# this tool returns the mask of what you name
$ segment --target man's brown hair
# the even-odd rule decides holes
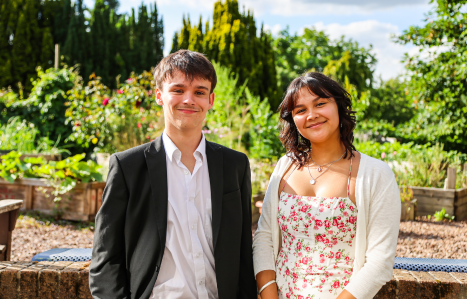
[[[217,76],[214,68],[212,64],[203,54],[196,52],[182,49],[177,51],[162,59],[156,67],[154,71],[154,78],[156,83],[156,87],[162,90],[163,82],[173,77],[177,72],[185,73],[187,80],[200,79],[204,79],[211,82],[211,88],[210,93],[212,93],[217,83]]]

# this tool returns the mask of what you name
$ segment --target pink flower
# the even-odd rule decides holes
[[[301,210],[302,212],[306,213],[307,209],[307,206],[306,205],[302,207]]]
[[[322,280],[321,278],[321,282],[324,283],[325,281],[324,277]]]
[[[290,274],[290,270],[288,269],[286,269],[286,275],[289,276]]]
[[[325,220],[324,223],[325,227],[328,227],[328,229],[331,225],[329,220]]]
[[[123,94],[124,92],[121,88],[119,91],[118,89],[118,94]]]
[[[106,106],[109,102],[109,98],[106,97],[106,99],[105,97],[102,103],[103,106]]]
[[[143,126],[142,125],[141,123],[138,123],[137,126],[139,129]]]
[[[306,247],[306,251],[309,252],[311,251],[311,248],[310,247]]]
[[[395,152],[394,150],[393,155],[396,156],[397,154],[396,150]]]
[[[350,281],[345,281],[344,284],[344,286],[347,286],[349,282]]]
[[[339,288],[340,286],[340,282],[339,281],[335,281],[333,285],[334,288]]]
[[[304,298],[301,294],[300,296],[299,294],[298,299],[304,299]]]
[[[322,222],[321,220],[316,220],[315,222],[316,226],[321,227],[323,223]]]
[[[342,253],[340,252],[336,252],[336,259],[340,259],[342,257]]]
[[[381,158],[384,159],[385,159],[386,155],[384,152],[381,154]]]
[[[317,241],[319,242],[323,242],[323,237],[321,235],[317,235],[316,238]]]
[[[298,242],[296,248],[297,246],[298,251],[299,250],[303,247],[302,246],[301,242]]]
[[[346,208],[345,207],[345,205],[343,201],[342,200],[339,204],[339,208],[342,209]]]
[[[321,262],[319,263],[324,263],[325,262],[325,258],[323,257],[322,258],[321,257],[319,261]]]

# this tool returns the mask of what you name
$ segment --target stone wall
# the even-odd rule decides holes
[[[89,262],[38,262],[0,262],[0,299],[92,299],[88,285],[88,273]],[[380,299],[403,299],[434,298],[457,299],[467,299],[467,273],[425,272],[420,272],[400,270],[394,270],[393,278],[380,291],[375,298]]]

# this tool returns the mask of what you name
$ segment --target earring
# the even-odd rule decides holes
[[[341,122],[340,127],[342,128],[343,127]]]

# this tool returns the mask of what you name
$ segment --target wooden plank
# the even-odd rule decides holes
[[[462,197],[467,196],[467,188],[463,188],[461,189],[457,189],[456,192],[457,197]]]
[[[454,207],[455,203],[454,199],[446,198],[434,198],[422,196],[419,196],[415,197],[414,195],[414,199],[417,199],[417,204],[421,204],[422,205],[426,204],[431,205],[429,204],[442,205],[448,207]]]
[[[89,209],[89,215],[94,215],[96,214],[97,198],[97,189],[88,188],[88,199],[90,200]]]
[[[457,207],[456,210],[455,216],[456,216],[455,220],[457,221],[461,221],[467,218],[467,204],[464,204],[464,205]]]
[[[417,206],[417,214],[418,216],[423,215],[429,215],[427,214],[433,215],[435,212],[440,211],[443,209],[441,208],[445,208],[446,213],[450,215],[455,215],[454,210],[454,208],[448,208],[441,206]]]
[[[455,204],[456,206],[460,206],[466,204],[467,204],[467,195],[464,196],[456,199]]]
[[[27,186],[19,185],[5,184],[1,184],[0,187],[0,200],[9,199],[17,199],[26,200]]]
[[[409,187],[413,190],[414,198],[418,195],[422,196],[433,197],[450,198],[454,198],[455,196],[455,190],[451,189],[450,190],[446,190],[439,188],[418,187]]]

